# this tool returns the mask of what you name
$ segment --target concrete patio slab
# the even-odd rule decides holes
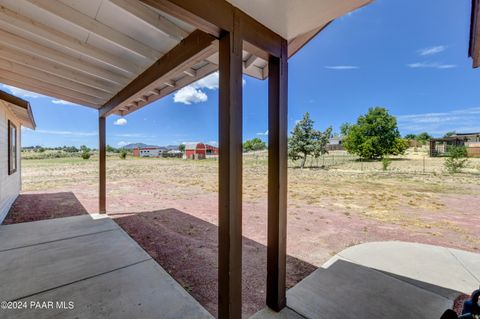
[[[107,272],[149,259],[149,255],[145,252],[121,230],[111,230],[94,234],[31,246],[0,252],[0,300],[14,300],[63,285]]]
[[[84,280],[21,300],[30,303],[31,301],[40,302],[55,300],[73,302],[74,309],[51,309],[35,310],[35,319],[60,318],[66,319],[73,318],[140,318],[144,319],[171,318],[214,318],[196,301],[153,260],[149,260],[128,267]],[[31,309],[7,312],[4,319],[24,319],[33,318]]]
[[[441,247],[413,243],[397,242],[376,242],[353,246],[341,252],[326,263],[287,292],[287,308],[278,314],[266,309],[257,313],[253,318],[281,318],[336,319],[385,318],[400,319],[407,318],[424,319],[439,318],[445,310],[452,307],[454,301],[462,292],[469,294],[480,285],[480,254]]]
[[[88,215],[21,224],[0,226],[0,232],[3,240],[9,240],[16,243],[0,253],[0,301],[9,301],[26,302],[27,308],[19,310],[0,309],[0,318],[129,318],[211,318],[213,317],[146,253],[143,249],[109,218],[92,219]],[[58,230],[63,226],[73,232]],[[42,307],[52,301],[52,306]]]
[[[472,276],[476,278],[477,284],[476,288],[480,287],[480,259],[479,254],[477,254],[470,252],[463,251],[455,249],[450,249],[450,251],[459,261]]]
[[[273,311],[268,308],[265,308],[257,313],[250,317],[250,319],[306,319],[306,318],[295,312],[291,309],[287,307],[282,310],[282,311],[278,313]]]
[[[470,270],[466,268],[467,264],[478,273],[478,266],[474,266],[480,264],[480,254],[469,253],[442,247],[423,244],[391,241],[392,242],[375,242],[363,244],[351,247],[341,252],[329,262],[331,263],[339,258],[347,260],[357,264],[376,269],[396,275],[422,282],[468,294],[479,287],[480,283]],[[459,261],[459,258],[466,259],[463,263]]]
[[[407,318],[424,319],[439,318],[445,310],[451,307],[453,303],[448,299],[392,277],[375,270],[345,261],[339,260],[326,270],[316,271],[287,292],[287,306],[308,319],[357,319],[362,318],[377,319],[403,319]]]
[[[62,218],[9,225],[0,225],[0,251],[32,245],[90,234],[113,229],[119,229],[118,225],[109,218],[99,218],[93,221],[91,215],[82,215],[73,217]]]

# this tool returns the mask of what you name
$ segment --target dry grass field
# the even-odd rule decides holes
[[[292,162],[289,171],[288,235],[289,273],[289,287],[334,255],[348,246],[371,241],[397,240],[421,242],[480,252],[480,159],[471,159],[468,168],[459,174],[451,175],[444,171],[442,158],[428,158],[425,151],[410,152],[405,156],[394,158],[387,171],[383,171],[381,162],[361,162],[339,151],[308,163],[313,168],[299,169]],[[129,157],[125,161],[113,154],[107,158],[107,200],[108,212],[125,229],[204,305],[214,314],[216,297],[214,291],[216,271],[205,271],[204,267],[215,268],[216,260],[217,192],[217,160],[189,161],[178,159],[142,159]],[[93,156],[89,161],[77,158],[26,160],[22,163],[23,191],[38,193],[73,192],[89,213],[97,210],[97,161]],[[267,171],[265,154],[244,156],[244,205],[243,220],[246,254],[244,272],[262,274],[265,260],[267,195]],[[257,280],[249,278],[245,284],[247,290],[244,314],[250,314],[262,307],[264,293],[262,277]],[[170,254],[166,254],[167,247],[175,248]],[[197,266],[188,268],[185,264]]]

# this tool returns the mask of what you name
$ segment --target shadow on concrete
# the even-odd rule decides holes
[[[390,273],[381,271],[343,260],[338,260],[329,267],[318,269],[286,293],[288,307],[307,318],[347,319],[352,318],[377,318],[404,319],[408,318],[429,319],[439,319],[444,312],[455,307],[455,301],[463,295],[461,292]]]
[[[176,209],[165,209],[156,211],[128,214],[108,214],[135,240],[196,299],[213,315],[217,316],[218,227],[215,225]],[[267,247],[244,236],[243,241],[243,317],[246,318],[265,307],[266,269]],[[289,289],[317,268],[313,265],[293,257],[287,255],[287,285]]]
[[[58,192],[55,193],[21,194],[20,193],[3,222],[3,224],[12,224],[42,220],[89,214],[85,208],[76,197],[73,192]]]

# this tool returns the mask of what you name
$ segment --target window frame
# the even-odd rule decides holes
[[[8,132],[7,136],[8,142],[8,175],[12,175],[12,174],[16,173],[18,165],[18,140],[17,127],[14,123],[9,120],[8,121]],[[14,148],[12,153],[12,151],[12,135],[14,135]],[[12,130],[14,130],[14,134],[12,134]],[[13,161],[15,162],[12,162],[12,160],[12,156],[13,157]],[[14,167],[12,167],[12,163],[13,163]]]

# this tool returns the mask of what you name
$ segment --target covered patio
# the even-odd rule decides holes
[[[10,302],[10,306],[2,304],[1,318],[158,318],[159,314],[166,318],[213,318],[210,314],[110,218],[98,215],[82,215],[78,216],[1,226],[0,233],[0,270],[2,274],[9,274],[0,276],[0,300]]]
[[[107,214],[106,178],[106,118],[113,114],[125,116],[215,71],[219,70],[219,145],[218,318],[241,318],[242,307],[242,74],[268,80],[268,226],[266,308],[256,318],[332,318],[335,309],[343,306],[334,298],[350,293],[348,282],[362,277],[368,290],[370,281],[384,284],[371,297],[381,297],[387,288],[391,294],[373,304],[378,312],[360,312],[374,318],[384,318],[391,307],[382,308],[382,301],[390,301],[400,294],[428,301],[428,308],[412,307],[410,312],[398,311],[399,317],[435,318],[454,303],[452,298],[372,270],[368,267],[339,261],[331,272],[317,271],[286,294],[286,251],[288,60],[333,20],[371,2],[371,0],[327,1],[286,1],[270,0],[258,2],[233,0],[186,1],[182,0],[101,1],[97,0],[84,1],[0,0],[0,82],[98,110],[99,146],[99,197],[98,214]],[[72,311],[65,309],[61,312],[1,311],[12,318],[48,318],[56,316],[64,318],[150,318],[202,318],[211,316],[144,251],[108,218],[78,216],[1,227],[0,266],[2,299],[7,301],[75,299],[82,303]],[[338,283],[337,279],[345,281],[344,290],[331,291]],[[479,45],[472,44],[471,54],[478,60]],[[478,14],[478,1],[474,1],[473,22]],[[398,308],[411,306],[407,301]],[[480,31],[472,32],[476,40]]]

